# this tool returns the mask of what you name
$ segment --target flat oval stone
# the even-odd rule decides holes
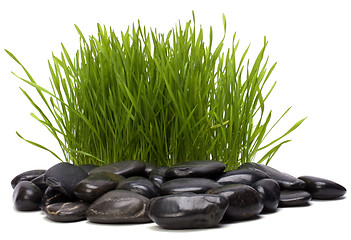
[[[262,210],[271,212],[276,210],[279,204],[280,194],[280,189],[279,185],[275,180],[271,179],[261,179],[253,184],[252,186],[261,196],[263,200],[264,208],[265,209]]]
[[[124,190],[113,190],[106,193],[93,202],[88,209],[86,213],[86,217],[90,222],[103,223],[141,223],[150,222],[147,212],[146,208],[149,203],[149,199],[137,193],[132,192]]]
[[[150,172],[149,176],[149,180],[158,188],[166,181],[165,177],[165,173],[168,168],[169,167],[158,167],[156,168]]]
[[[70,198],[74,198],[74,188],[77,184],[80,181],[87,177],[88,175],[84,170],[77,166],[69,163],[62,162],[57,164],[50,168],[45,172],[44,178],[48,186],[50,186],[55,189],[61,192]]]
[[[77,201],[76,200],[75,198],[70,198],[65,195],[61,192],[52,188],[53,187],[48,187],[45,191],[42,197],[40,208],[43,210],[46,206],[54,203],[67,202]]]
[[[227,185],[212,189],[206,193],[213,194],[218,194],[227,198],[229,203],[228,208],[225,213],[224,218],[227,221],[235,221],[244,220],[252,218],[257,215],[262,211],[264,207],[262,199],[258,192],[250,186],[241,184],[234,184],[230,185]]]
[[[148,179],[144,177],[134,176],[136,177],[130,177],[121,181],[118,185],[116,189],[132,191],[142,195],[150,199],[156,197],[160,195],[157,187]]]
[[[239,168],[241,169],[245,169],[249,168],[258,169],[266,173],[269,177],[270,178],[276,180],[282,189],[291,190],[301,190],[305,189],[306,185],[305,182],[290,175],[286,173],[281,172],[273,168],[263,164],[261,164],[250,162],[252,163],[246,163],[240,166]]]
[[[220,187],[221,185],[213,180],[204,178],[179,178],[167,181],[161,185],[160,190],[161,195],[175,194],[180,193],[186,192],[199,193],[205,193],[209,190],[215,188]]]
[[[94,173],[103,172],[108,172],[126,177],[126,178],[132,176],[142,176],[144,173],[145,167],[145,163],[142,162],[137,160],[126,160],[128,161],[123,161],[105,165],[99,167],[91,170],[90,172],[89,170],[89,175]]]
[[[92,202],[102,195],[111,190],[115,189],[119,182],[120,182],[124,179],[125,179],[123,176],[115,174],[108,172],[98,172],[100,173],[90,174],[90,175],[79,182],[77,184],[74,189],[74,193],[77,198],[87,202]]]
[[[16,209],[20,211],[26,211],[39,210],[40,206],[41,200],[43,193],[37,186],[29,181],[21,181],[15,186],[13,194],[13,202]]]
[[[287,207],[304,206],[308,205],[310,200],[312,199],[311,194],[306,191],[300,190],[291,191],[289,190],[283,190],[282,192],[281,190],[280,196],[279,207]]]
[[[37,170],[32,170],[26,171],[20,174],[19,174],[11,180],[11,185],[13,189],[14,189],[17,184],[22,181],[30,181],[39,176],[45,173],[46,171],[47,170],[39,169],[35,169]]]
[[[217,182],[222,185],[235,184],[240,184],[251,185],[261,179],[268,178],[268,175],[264,172],[260,170],[256,169],[236,169],[238,170],[234,170],[226,172],[217,179]]]
[[[85,213],[89,205],[87,203],[81,202],[60,202],[62,203],[57,203],[51,204],[45,207],[43,210],[48,219],[58,222],[74,222],[84,220],[86,219]]]
[[[302,180],[307,184],[306,191],[307,191],[311,194],[313,199],[328,200],[334,199],[338,198],[342,196],[346,193],[346,188],[339,184],[330,180],[322,178],[311,176],[302,176],[298,178]]]
[[[223,173],[223,172],[225,168],[225,164],[221,162],[217,161],[209,160],[197,160],[193,161],[190,161],[177,164],[167,169],[165,173],[165,177],[168,179],[180,178],[191,177],[197,177],[214,178]]]
[[[148,214],[152,221],[163,228],[170,229],[207,228],[212,227],[216,227],[221,220],[228,206],[228,200],[224,197],[219,195],[207,194],[181,193],[181,194],[162,196],[151,199],[148,209]]]

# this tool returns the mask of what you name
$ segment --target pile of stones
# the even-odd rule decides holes
[[[16,209],[20,211],[28,211],[41,210],[45,213],[48,219],[58,222],[70,222],[86,220],[96,223],[142,223],[153,222],[163,228],[170,229],[202,228],[215,227],[222,222],[235,222],[255,218],[262,212],[274,212],[279,207],[286,207],[308,205],[311,199],[321,199],[326,200],[339,198],[346,193],[346,189],[339,184],[326,179],[310,176],[302,176],[297,178],[265,165],[256,163],[245,163],[235,170],[225,172],[225,166],[222,162],[206,160],[186,162],[169,167],[159,167],[134,160],[130,160],[102,166],[88,165],[77,166],[69,163],[59,163],[46,170],[33,170],[24,172],[16,176],[11,182],[13,189],[13,202]]]

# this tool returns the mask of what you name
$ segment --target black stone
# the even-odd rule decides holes
[[[77,198],[87,202],[92,202],[102,195],[111,190],[115,189],[119,182],[126,178],[123,177],[123,176],[115,174],[108,172],[98,172],[100,173],[91,174],[87,177],[79,182],[77,184],[74,189],[74,193]]]
[[[71,198],[74,198],[74,188],[77,184],[80,181],[87,177],[88,175],[84,170],[77,166],[72,164],[66,163],[58,163],[46,171],[44,177],[47,184],[49,186],[61,192],[67,196]]]
[[[150,172],[149,176],[149,180],[158,188],[166,181],[165,177],[165,173],[168,168],[169,167],[158,167],[156,168]]]
[[[43,193],[37,186],[29,181],[21,181],[15,186],[13,194],[13,202],[16,209],[20,211],[28,211],[39,210],[40,206],[41,200]]]
[[[280,198],[279,207],[290,207],[303,206],[307,206],[312,197],[310,193],[306,191],[302,190],[297,190],[293,191],[289,190],[282,190],[280,194]]]
[[[346,188],[339,184],[330,180],[322,178],[310,176],[302,176],[298,178],[302,180],[307,184],[306,191],[307,191],[311,194],[313,199],[328,200],[334,199],[338,198],[342,196],[346,193]]]
[[[268,178],[268,175],[264,172],[260,170],[256,169],[239,169],[235,170],[229,171],[225,173],[217,179],[217,182],[222,185],[235,184],[240,184],[251,185],[261,179]]]
[[[263,200],[264,208],[263,210],[266,211],[271,212],[276,210],[279,204],[280,194],[280,189],[279,185],[275,180],[271,179],[261,179],[253,184],[252,186],[261,196]]]
[[[256,190],[250,186],[241,184],[233,184],[231,185],[227,185],[217,188],[209,190],[207,193],[212,194],[218,194],[227,198],[229,203],[228,209],[225,213],[224,218],[227,221],[235,221],[246,220],[254,217],[258,215],[262,211],[264,207],[262,198]]]
[[[148,179],[144,177],[134,176],[136,177],[130,177],[119,182],[119,183],[116,189],[132,191],[142,195],[150,199],[156,197],[160,195],[157,187]]]
[[[245,163],[238,168],[242,169],[246,169],[250,168],[254,169],[258,169],[265,172],[269,177],[270,178],[276,180],[282,189],[291,190],[301,190],[305,189],[306,185],[305,182],[290,175],[286,173],[282,172],[279,171],[273,168],[263,164],[254,163],[250,162],[252,163]]]
[[[156,224],[163,228],[170,229],[207,228],[212,227],[216,227],[221,220],[228,206],[228,200],[224,197],[219,195],[207,194],[181,193],[181,194],[161,196],[151,199],[148,208],[148,215]]]
[[[168,179],[180,178],[191,177],[198,177],[213,178],[217,177],[221,174],[222,174],[225,168],[225,164],[221,162],[217,161],[207,160],[196,160],[194,161],[190,161],[177,164],[167,169],[165,173],[165,177]]]
[[[39,176],[45,173],[46,170],[41,169],[38,169],[34,170],[26,171],[18,175],[12,179],[11,184],[12,188],[16,188],[15,187],[19,182],[24,181],[30,181]]]
[[[103,223],[140,223],[151,222],[147,214],[147,206],[149,203],[149,199],[137,193],[132,192],[124,190],[113,190],[107,193],[106,193],[93,202],[88,209],[86,213],[86,217],[90,222]]]
[[[179,178],[167,181],[161,185],[160,190],[161,195],[175,194],[180,193],[186,192],[199,193],[205,193],[209,190],[215,188],[220,187],[221,185],[213,180],[204,178]]]
[[[44,174],[43,174],[41,175],[40,175],[37,177],[31,180],[31,182],[35,184],[37,186],[38,186],[44,193],[47,188],[48,186],[46,183],[44,176]]]
[[[46,206],[54,203],[67,202],[77,201],[76,200],[76,198],[70,198],[65,195],[61,192],[52,188],[53,187],[48,187],[45,191],[42,197],[40,208],[43,210]]]
[[[127,178],[127,177],[134,176],[140,176],[144,175],[145,165],[146,164],[142,162],[137,160],[127,160],[129,161],[124,161],[105,165],[91,170],[90,172],[89,170],[89,175],[94,173],[103,172],[109,172],[115,174],[121,175]]]
[[[90,170],[91,172],[91,170],[96,168],[100,166],[93,164],[82,164],[77,166],[81,168],[87,173],[89,173]]]
[[[89,204],[80,201],[78,202],[64,202],[51,204],[45,207],[43,210],[48,219],[58,222],[74,222],[79,221],[87,219],[86,218],[85,214],[89,205]]]
[[[145,172],[144,176],[148,178],[150,174],[153,170],[157,168],[155,164],[147,162],[146,164],[145,162],[145,167],[144,174]]]

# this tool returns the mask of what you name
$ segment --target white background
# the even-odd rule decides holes
[[[139,19],[144,26],[157,28],[159,32],[166,32],[180,20],[182,24],[192,19],[192,10],[195,11],[197,25],[201,24],[206,32],[212,24],[217,42],[223,35],[222,13],[226,14],[227,22],[226,49],[231,44],[233,32],[237,32],[241,52],[251,43],[249,56],[255,57],[266,35],[269,42],[267,50],[270,65],[278,61],[277,66],[270,78],[270,84],[277,80],[277,84],[266,106],[273,110],[273,118],[277,119],[290,105],[294,107],[272,134],[277,137],[299,119],[308,116],[307,120],[288,138],[294,140],[282,147],[269,165],[296,176],[311,175],[328,178],[342,184],[350,191],[350,156],[349,152],[351,127],[350,109],[351,29],[351,7],[348,1],[256,1],[193,1],[189,0],[163,1],[65,1],[13,1],[0,2],[0,111],[1,185],[1,238],[13,236],[17,239],[63,239],[67,238],[94,239],[140,238],[150,237],[154,239],[187,238],[212,239],[221,236],[225,238],[274,239],[344,239],[350,236],[348,218],[351,204],[348,192],[343,200],[329,201],[313,201],[309,207],[289,208],[280,209],[276,214],[263,215],[257,220],[229,224],[216,229],[181,231],[169,231],[158,228],[155,224],[133,225],[102,225],[85,222],[60,224],[49,221],[39,212],[18,212],[13,208],[10,181],[17,174],[30,169],[47,168],[59,162],[50,154],[19,139],[15,132],[19,131],[23,136],[44,144],[59,153],[57,144],[44,128],[28,115],[35,110],[21,93],[19,87],[23,87],[33,95],[33,91],[11,73],[11,71],[25,78],[24,72],[2,49],[8,49],[22,62],[40,85],[49,86],[49,70],[47,62],[53,54],[60,55],[62,41],[71,53],[79,48],[79,37],[74,27],[77,23],[85,36],[96,35],[98,22],[112,28],[117,32],[125,31],[127,27]]]

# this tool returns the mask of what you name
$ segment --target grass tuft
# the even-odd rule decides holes
[[[36,89],[45,108],[41,109],[25,91],[21,89],[39,115],[32,114],[53,136],[58,141],[63,153],[63,158],[42,145],[26,139],[17,133],[19,137],[36,146],[48,151],[61,160],[78,164],[88,163],[101,165],[131,159],[136,159],[161,165],[169,166],[179,162],[191,160],[211,159],[224,162],[228,169],[235,169],[243,163],[254,161],[256,154],[261,151],[266,151],[258,161],[268,163],[281,146],[291,140],[282,140],[305,120],[297,121],[287,132],[270,142],[262,144],[271,130],[283,118],[290,108],[275,122],[271,124],[271,111],[267,112],[265,102],[273,90],[275,83],[265,91],[267,81],[277,63],[268,68],[268,58],[264,57],[268,41],[264,38],[263,46],[251,68],[246,58],[248,47],[241,56],[237,56],[238,42],[234,33],[231,49],[223,51],[224,36],[217,46],[213,47],[213,31],[210,27],[208,44],[204,43],[203,28],[195,29],[195,17],[193,13],[193,21],[187,22],[185,26],[178,25],[165,34],[158,33],[156,29],[147,30],[139,22],[117,36],[113,29],[97,24],[98,35],[85,38],[79,28],[75,26],[80,37],[80,48],[73,57],[69,55],[63,44],[61,56],[53,56],[49,63],[51,90],[47,90],[38,85],[26,69],[11,52],[5,50],[24,70],[29,79],[19,78]],[[223,14],[223,26],[226,31],[226,20]]]

